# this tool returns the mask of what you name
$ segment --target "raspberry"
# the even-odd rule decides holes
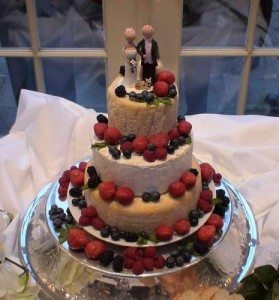
[[[84,216],[80,216],[79,221],[78,220],[79,225],[84,226],[89,226],[91,223],[91,218],[89,217]]]
[[[62,177],[65,177],[69,182],[70,180],[70,172],[72,171],[69,170],[67,170],[63,172]]]
[[[79,170],[71,170],[70,175],[70,181],[73,186],[81,187],[84,183],[84,173]]]
[[[109,181],[107,182],[102,182],[99,186],[99,195],[103,200],[108,201],[112,201],[115,195],[116,191],[116,184],[115,186],[114,182]]]
[[[161,132],[151,136],[150,139],[150,143],[151,143],[157,148],[166,148],[168,144],[169,139],[168,138],[167,134]]]
[[[178,128],[175,128],[173,129],[168,132],[168,137],[170,141],[174,139],[178,139],[180,135],[177,129]]]
[[[94,229],[99,230],[100,230],[106,226],[105,222],[101,219],[96,217],[97,218],[92,218],[91,220],[91,224]]]
[[[84,230],[82,229],[77,228],[74,228],[70,229],[67,235],[67,241],[71,249],[84,249],[85,247],[89,242],[89,240]]]
[[[165,160],[167,156],[167,152],[166,148],[156,148],[154,152],[155,154],[156,159],[161,160]]]
[[[169,91],[168,84],[166,82],[162,81],[157,81],[156,83],[155,81],[153,88],[153,92],[156,96],[160,97],[164,97],[168,95],[168,89]]]
[[[157,251],[155,247],[151,246],[147,247],[144,249],[144,257],[147,257],[152,258],[156,256],[157,255]]]
[[[173,73],[169,71],[162,71],[158,73],[156,77],[156,81],[163,81],[167,83],[169,85],[173,84],[175,81],[175,77]]]
[[[201,209],[201,211],[202,209],[204,213],[207,213],[211,211],[213,207],[213,204],[202,198],[201,197],[198,201],[197,207]]]
[[[120,146],[120,150],[123,152],[126,150],[132,151],[132,143],[128,141],[123,142]]]
[[[213,177],[214,171],[211,165],[207,163],[202,163],[200,166],[201,172],[201,176],[203,181],[208,182],[210,182],[211,181]]]
[[[86,167],[87,167],[87,163],[85,162],[80,162],[79,165],[78,169],[84,173],[85,173]]]
[[[126,90],[124,85],[120,85],[115,89],[115,93],[117,97],[125,97],[126,95]]]
[[[150,162],[154,162],[156,159],[156,157],[154,151],[146,150],[143,152],[143,157],[146,161]]]
[[[217,230],[223,227],[223,221],[221,217],[217,214],[214,214],[213,212],[209,218],[206,223],[206,225],[211,225],[215,226],[216,230]]]
[[[181,135],[186,137],[189,136],[190,132],[191,132],[192,126],[190,123],[185,120],[180,121],[177,125],[177,129],[180,134]]]
[[[132,143],[132,147],[133,151],[137,153],[138,154],[144,154],[142,153],[146,150],[148,143],[148,139],[144,136],[139,136],[135,138]]]
[[[60,177],[58,181],[60,185],[60,186],[67,187],[68,187],[70,180],[65,176],[61,176],[63,177]]]
[[[81,211],[81,216],[84,216],[89,218],[93,218],[98,216],[97,210],[92,205],[85,208],[82,208]]]
[[[144,251],[141,249],[137,249],[136,254],[136,260],[139,260],[143,258],[144,256]]]
[[[188,233],[190,229],[190,222],[188,220],[184,219],[179,219],[181,220],[176,221],[174,225],[174,231],[179,235],[184,235]]]
[[[203,225],[197,232],[196,236],[197,236],[198,241],[199,241],[207,245],[211,245],[214,240],[215,235],[216,231],[216,230],[215,226],[211,225]]]
[[[133,265],[135,262],[135,260],[129,257],[125,257],[124,255],[124,268],[128,269],[132,269]]]
[[[106,129],[104,133],[104,139],[107,144],[112,145],[116,145],[118,144],[121,137],[121,133],[120,132],[117,128],[111,127],[110,127]]]
[[[103,140],[104,138],[104,134],[108,127],[108,124],[104,123],[95,123],[93,127],[94,132],[98,139]]]
[[[106,250],[106,246],[103,242],[98,240],[93,240],[95,241],[91,241],[86,245],[85,249],[85,253],[88,258],[96,259],[97,258]]]
[[[159,255],[155,257],[154,256],[154,260],[153,258],[154,265],[157,269],[161,269],[165,267],[165,258],[163,256]]]
[[[124,257],[128,257],[133,259],[137,258],[136,257],[137,248],[135,247],[129,247],[125,249],[123,253]]]
[[[63,198],[67,196],[67,191],[68,187],[66,186],[64,186],[60,185],[58,189],[58,191],[59,197]]]
[[[177,198],[175,197],[180,197],[184,195],[186,189],[184,184],[182,182],[178,181],[174,182],[169,185],[168,191],[172,197]]]
[[[102,114],[98,114],[97,117],[97,121],[100,123],[106,123],[107,125],[108,121],[108,118]]]
[[[133,263],[132,271],[135,275],[139,275],[143,273],[144,271],[144,264],[142,260],[138,260],[136,261],[135,261],[134,265]]]
[[[188,171],[189,172],[185,172],[180,179],[180,180],[185,186],[186,190],[188,190],[194,187],[196,183],[196,177],[193,173]]]
[[[161,241],[166,241],[171,240],[171,239],[173,235],[173,230],[169,225],[163,224],[156,228],[155,233],[156,237]]]
[[[143,259],[144,269],[147,271],[152,271],[154,268],[154,263],[152,258],[148,257],[147,257]]]
[[[220,184],[220,183],[222,179],[222,175],[219,173],[215,173],[213,176],[213,182],[216,184]]]
[[[206,190],[202,190],[200,194],[200,198],[204,199],[209,202],[211,203],[211,201],[213,197],[213,192],[209,189],[204,189]]]
[[[115,194],[115,198],[120,204],[125,205],[129,205],[133,202],[134,198],[134,194],[132,190],[128,187],[119,187],[116,192]]]

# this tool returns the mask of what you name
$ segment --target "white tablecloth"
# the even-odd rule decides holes
[[[61,98],[26,90],[22,90],[15,124],[8,135],[0,139],[0,209],[5,209],[17,216],[10,227],[9,252],[14,252],[16,241],[16,232],[19,228],[19,221],[36,193],[47,183],[53,180],[60,172],[69,167],[76,161],[91,154],[90,145],[92,131],[92,126],[96,120],[96,112],[82,107],[74,103]],[[193,124],[194,140],[194,152],[197,157],[204,161],[212,162],[215,169],[236,186],[251,206],[257,222],[260,239],[260,244],[256,258],[256,265],[271,263],[277,267],[279,260],[279,192],[279,118],[259,116],[230,116],[210,114],[202,114],[186,117]]]

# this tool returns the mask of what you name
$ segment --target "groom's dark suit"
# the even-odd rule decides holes
[[[151,51],[151,55],[152,63],[146,62],[145,63],[145,58],[144,60],[143,55],[146,55],[145,43],[145,39],[142,39],[138,44],[136,48],[137,48],[137,51],[141,57],[141,63],[143,70],[143,80],[147,79],[151,77],[152,81],[152,85],[155,81],[155,70],[157,65],[158,65],[157,61],[159,58],[159,48],[157,42],[153,39],[152,38]]]

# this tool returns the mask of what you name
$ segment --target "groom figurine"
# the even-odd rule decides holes
[[[143,80],[145,80],[151,78],[152,84],[153,85],[155,81],[155,73],[156,67],[158,64],[157,60],[159,59],[159,50],[157,42],[152,38],[152,37],[154,33],[154,28],[150,25],[147,24],[142,27],[142,33],[144,37],[138,44],[136,48],[137,48],[137,51],[141,57],[142,73]]]

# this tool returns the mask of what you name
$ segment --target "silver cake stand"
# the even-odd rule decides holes
[[[49,195],[55,184],[50,183],[41,190],[32,202],[25,215],[23,220],[19,238],[19,251],[22,262],[29,269],[32,276],[41,287],[42,299],[147,299],[170,299],[162,283],[161,276],[174,271],[181,273],[181,269],[174,270],[164,269],[154,272],[153,276],[144,276],[138,277],[134,275],[115,273],[111,270],[105,270],[91,263],[86,264],[81,253],[73,255],[64,246],[59,244],[49,229],[46,217],[45,210],[49,200]],[[231,292],[235,290],[239,283],[248,273],[253,265],[256,247],[258,241],[256,224],[250,208],[245,200],[241,195],[229,182],[222,180],[220,188],[224,188],[231,201],[229,218],[226,222],[229,227],[211,252],[203,259],[198,259],[183,268],[193,268],[200,284],[214,285],[225,288]]]

